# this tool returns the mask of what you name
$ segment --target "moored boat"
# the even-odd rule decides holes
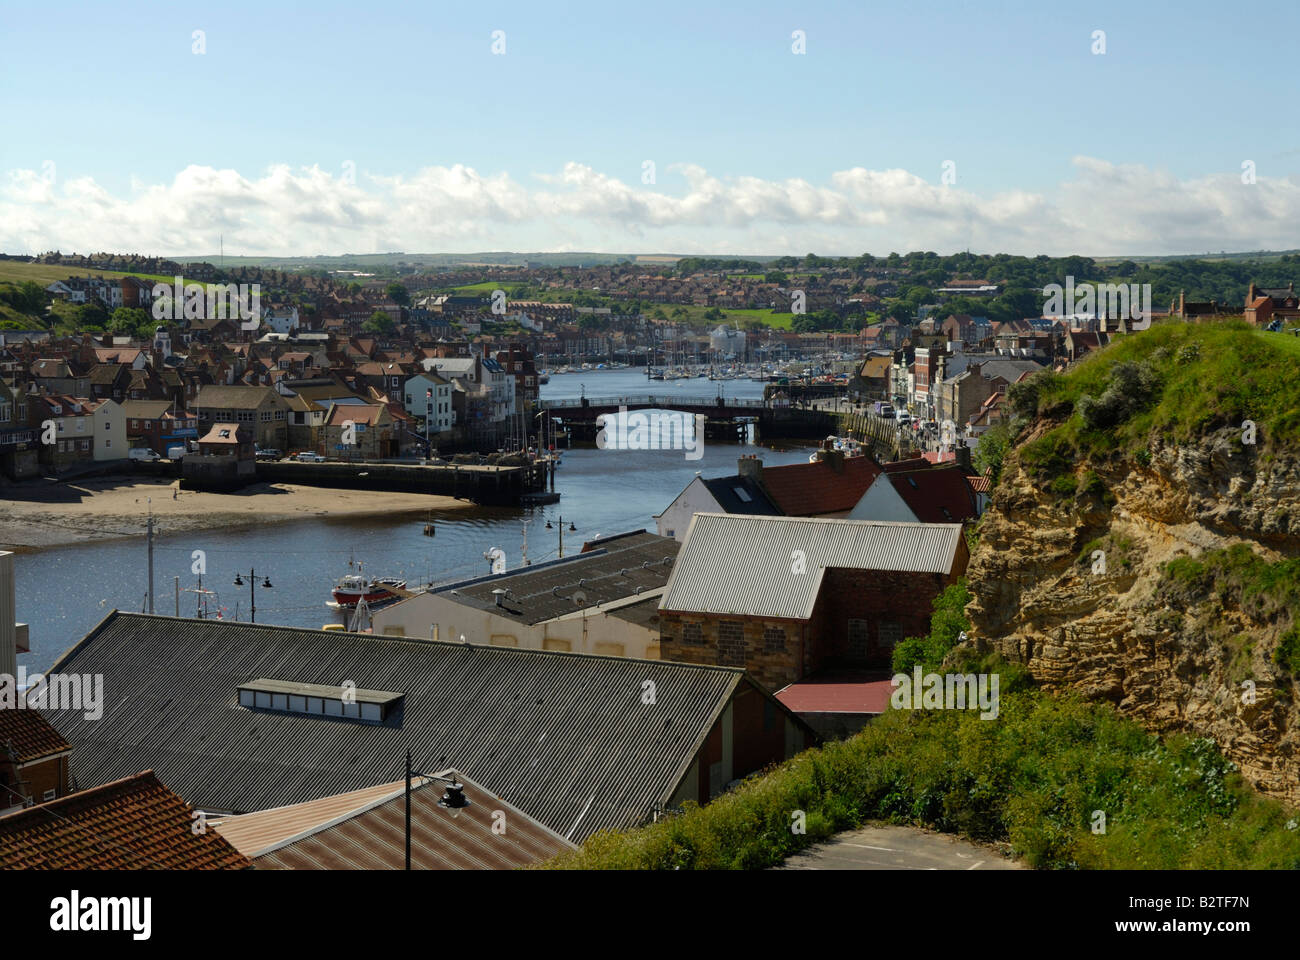
[[[396,598],[406,589],[407,581],[397,578],[371,578],[361,574],[350,574],[338,579],[332,592],[334,602],[341,607],[355,607],[363,597],[367,604],[373,604]]]

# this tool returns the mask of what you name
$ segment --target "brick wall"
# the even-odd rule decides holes
[[[905,637],[925,635],[929,630],[933,599],[956,578],[932,574],[828,569],[809,623],[739,617],[661,612],[661,659],[704,664],[742,665],[764,686],[773,691],[820,670],[839,667],[889,668],[894,645]]]
[[[761,683],[770,690],[778,689],[802,675],[799,659],[801,649],[802,625],[792,621],[767,621],[753,618],[688,615],[662,612],[660,626],[660,659],[703,664],[743,666]]]

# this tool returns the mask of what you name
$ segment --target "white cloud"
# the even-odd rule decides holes
[[[1181,180],[1166,171],[1076,156],[1074,175],[1048,195],[1014,191],[984,196],[926,180],[905,170],[853,168],[833,173],[826,184],[741,176],[719,177],[692,163],[662,165],[655,185],[628,183],[577,162],[521,181],[504,172],[484,173],[461,164],[423,168],[410,176],[357,173],[356,181],[319,169],[275,166],[252,178],[234,170],[190,165],[165,184],[135,184],[123,195],[114,195],[88,177],[62,181],[50,171],[11,170],[0,188],[0,250],[11,252],[118,250],[177,255],[210,254],[222,234],[228,253],[298,256],[401,249],[409,252],[584,249],[614,251],[856,254],[916,250],[1067,254],[1186,253],[1292,247],[1300,214],[1300,184],[1261,176],[1249,186],[1234,172]]]

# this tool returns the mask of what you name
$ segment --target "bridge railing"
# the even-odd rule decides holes
[[[746,398],[652,395],[638,395],[621,397],[585,397],[585,405],[592,407],[616,407],[620,406],[655,407],[665,409],[671,409],[684,406],[716,408],[720,398],[724,407],[731,408],[739,407],[761,409],[767,406],[763,399]],[[584,399],[558,399],[541,401],[540,406],[545,409],[564,409],[579,408],[584,405]]]

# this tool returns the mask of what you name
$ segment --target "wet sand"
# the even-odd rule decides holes
[[[330,517],[357,518],[476,508],[473,503],[448,497],[414,493],[358,491],[283,484],[257,484],[229,494],[180,490],[177,480],[131,481],[111,477],[55,484],[43,481],[0,488],[0,549],[26,552],[64,545],[142,536],[150,507],[160,531],[171,533]]]

